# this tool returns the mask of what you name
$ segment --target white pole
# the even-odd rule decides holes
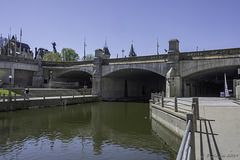
[[[225,89],[225,97],[229,97],[230,96],[229,93],[228,86],[227,86],[226,73],[224,73],[224,79],[225,87],[224,85]]]

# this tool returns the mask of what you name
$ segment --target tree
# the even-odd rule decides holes
[[[44,54],[44,60],[47,61],[61,61],[62,59],[61,58],[61,54],[57,52],[55,53],[51,52],[47,52],[49,53]]]
[[[95,57],[91,54],[87,54],[86,56],[86,60],[93,60],[94,58]]]
[[[63,59],[63,60],[68,62],[71,61],[77,61],[79,58],[78,54],[75,52],[75,50],[68,48],[63,48],[61,52]]]

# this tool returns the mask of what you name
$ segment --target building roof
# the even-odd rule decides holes
[[[168,41],[171,42],[176,42],[174,41],[180,42],[176,39],[172,39]]]
[[[105,45],[103,49],[104,50],[104,54],[109,55],[111,55],[107,46]]]
[[[134,51],[133,44],[131,44],[131,48],[129,53],[129,57],[132,57],[137,56],[135,52]]]
[[[29,45],[25,43],[21,43],[21,50],[22,52],[25,48],[26,53],[27,52],[28,48],[30,52],[30,48]],[[13,35],[11,41],[15,43],[16,43],[17,47],[20,48],[20,42],[16,40],[14,36]]]

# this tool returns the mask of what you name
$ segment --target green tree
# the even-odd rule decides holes
[[[86,56],[86,60],[93,60],[94,58],[95,57],[91,54],[87,54]]]
[[[4,69],[0,69],[0,79],[2,79],[4,77],[5,73]]]
[[[47,61],[61,61],[62,60],[61,55],[60,53],[56,52],[57,53],[50,52],[45,54],[44,55],[44,60]]]
[[[79,58],[78,54],[75,52],[75,50],[68,48],[63,48],[61,52],[63,59],[63,60],[68,62],[71,61],[77,61]]]

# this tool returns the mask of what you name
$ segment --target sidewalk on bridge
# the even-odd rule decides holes
[[[231,160],[235,160],[240,159],[240,137],[239,139],[240,133],[240,104],[235,101],[230,99],[220,98],[199,98],[200,110],[200,120],[198,120],[197,129],[195,133],[196,158],[197,160],[202,159],[210,159]]]

